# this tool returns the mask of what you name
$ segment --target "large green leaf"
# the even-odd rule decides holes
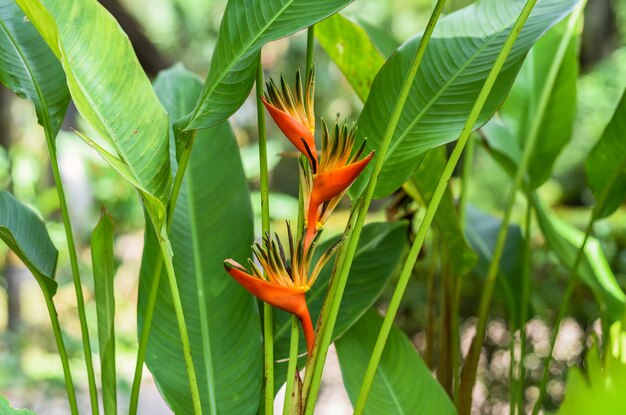
[[[140,190],[141,195],[155,225],[160,229],[164,222],[165,208],[171,181],[168,152],[168,119],[136,57],[128,38],[113,17],[95,0],[58,1],[54,0],[16,0],[19,5],[62,64],[73,101],[81,114],[114,151],[115,155],[103,154],[108,162],[118,160],[111,165]],[[94,146],[100,152],[107,152],[102,147]]]
[[[24,14],[16,4],[14,0],[0,0],[0,82],[13,91],[20,97],[31,100],[34,104],[39,123],[49,131],[51,137],[55,137],[60,127],[69,102],[69,95],[62,67],[34,27],[26,22]]]
[[[626,296],[620,287],[608,263],[601,245],[597,239],[590,236],[585,246],[584,255],[577,269],[577,274],[582,280],[593,292],[604,314],[612,321],[619,321],[624,315],[626,303]],[[578,251],[584,238],[584,233],[556,216],[545,207],[537,195],[533,193],[532,200],[538,221],[547,243],[562,263],[568,270],[573,267]]]
[[[261,48],[266,43],[294,33],[311,25],[331,15],[347,5],[353,0],[229,0],[224,13],[217,41],[206,80],[201,94],[193,111],[185,121],[188,129],[195,129],[209,127],[224,121],[238,109],[247,97],[254,82]]]
[[[98,326],[99,350],[101,366],[102,390],[104,411],[105,415],[115,415],[117,411],[115,341],[115,327],[114,323],[115,313],[114,282],[115,271],[114,246],[114,229],[112,217],[103,209],[101,217],[92,234],[91,241],[91,250],[95,297]]]
[[[590,187],[594,193],[603,204],[598,211],[597,217],[607,216],[615,211],[623,202],[626,197],[626,90],[625,90],[612,118],[601,137],[592,150],[587,159],[585,167]]]
[[[372,42],[364,29],[340,14],[336,14],[315,26],[315,36],[326,52],[343,73],[361,101],[365,102],[369,93],[371,86],[376,75],[384,63],[384,58]]]
[[[534,189],[544,183],[550,176],[555,159],[571,137],[572,126],[576,112],[576,93],[578,70],[579,20],[581,11],[576,11],[569,18],[552,27],[530,50],[509,95],[500,111],[500,117],[492,119],[483,129],[491,149],[517,161],[516,153],[520,153],[531,129],[531,124],[538,122],[537,139],[530,155],[529,163],[532,167],[528,172],[530,184]],[[547,94],[548,99],[543,112],[538,109],[542,94]],[[548,82],[548,75],[553,68],[558,72],[553,84]],[[564,54],[558,52],[563,46]]]
[[[256,414],[261,395],[262,357],[260,321],[255,300],[224,271],[223,260],[231,257],[242,263],[250,254],[250,247],[253,241],[253,224],[249,193],[234,135],[228,122],[216,127],[199,131],[178,200],[170,233],[170,238],[174,255],[173,260],[191,344],[191,350],[196,370],[204,412],[222,414]],[[161,276],[152,329],[149,340],[146,362],[167,402],[175,413],[186,414],[193,412],[181,345],[170,292],[165,274]],[[174,120],[193,108],[202,85],[199,79],[178,65],[160,74],[155,83],[156,92]],[[147,230],[139,287],[138,324],[140,331],[156,263],[160,258],[155,233]],[[171,142],[171,155],[175,154],[173,136]]]
[[[522,286],[523,260],[523,238],[519,225],[514,224],[509,227],[502,255],[500,261],[496,289],[498,293],[497,297],[502,298],[509,316],[509,321],[513,322],[516,328],[521,326],[519,311],[522,307],[522,301],[521,297],[523,290]],[[467,223],[466,232],[470,244],[478,255],[478,260],[474,272],[481,277],[486,278],[497,241],[497,237],[501,226],[501,220],[490,215],[472,206],[468,206],[467,213]]]
[[[462,276],[468,273],[474,266],[476,262],[476,256],[468,244],[461,226],[454,204],[452,193],[448,186],[442,198],[434,219],[435,225],[442,238],[451,270],[455,276]],[[416,172],[409,181],[405,184],[404,188],[410,196],[419,201],[425,206],[429,205],[447,161],[445,147],[440,147],[427,151]]]
[[[456,414],[456,409],[446,393],[434,377],[417,352],[406,335],[394,326],[391,331],[375,375],[365,410],[365,414],[373,415],[404,414],[435,414],[439,415]],[[371,354],[383,321],[375,311],[370,310],[340,339],[336,342],[336,346],[345,386],[351,401],[354,403],[358,395]]]
[[[626,333],[623,329],[621,322],[616,322],[611,326],[609,334],[609,345],[604,350],[604,359],[600,358],[600,348],[597,343],[588,351],[585,360],[585,373],[578,367],[571,368],[568,378],[565,399],[558,412],[559,415],[586,415],[594,413],[605,415],[622,415],[626,406],[626,396],[624,392],[626,388]]]
[[[44,222],[28,207],[17,200],[8,192],[0,190],[0,238],[24,263],[33,274],[42,289],[46,290],[50,297],[54,295],[58,285],[54,279],[58,253],[49,236]]]
[[[471,109],[493,64],[524,4],[518,1],[482,0],[459,11],[443,17],[436,27],[410,90],[409,97],[404,106],[379,178],[375,196],[383,197],[396,190],[414,173],[424,152],[434,147],[454,140],[459,136]],[[359,140],[367,139],[367,151],[379,148],[403,83],[422,36],[416,36],[405,43],[389,59],[380,71],[374,82],[372,89],[359,119]],[[533,10],[513,47],[485,105],[475,127],[482,125],[493,115],[508,93],[526,54],[533,44],[543,33],[560,20],[575,6],[577,0],[539,0]],[[350,190],[353,196],[361,193],[370,175],[365,173]],[[371,173],[373,165],[369,164],[367,171]]]
[[[407,240],[406,236],[407,226],[406,222],[383,222],[366,225],[363,229],[363,234],[359,242],[342,301],[333,335],[333,340],[339,338],[371,307],[379,296],[399,265]],[[275,359],[279,362],[275,365],[276,375],[276,387],[280,387],[286,378],[287,364],[285,360],[289,355],[290,315],[281,311],[275,311],[275,329],[274,333],[275,347]],[[316,322],[319,316],[329,283],[332,267],[330,262],[323,270],[306,297],[312,320]],[[322,243],[316,250],[314,261],[339,238],[336,237]],[[306,353],[305,341],[299,343],[301,355]],[[305,362],[303,357],[299,363],[303,366]],[[304,338],[301,332],[300,339]]]
[[[34,413],[29,410],[25,409],[18,409],[11,407],[7,399],[1,396],[0,397],[0,414],[5,415],[34,415]]]

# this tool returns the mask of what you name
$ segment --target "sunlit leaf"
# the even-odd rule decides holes
[[[391,330],[375,376],[364,413],[369,415],[408,414],[457,414],[456,409],[446,393],[434,377],[417,352],[406,335],[394,326]],[[369,310],[336,344],[345,387],[352,402],[356,401],[371,354],[383,321],[375,311]]]
[[[597,217],[607,216],[614,212],[624,201],[626,197],[626,90],[625,90],[612,118],[601,137],[592,150],[587,159],[585,167],[590,186],[594,193],[603,204]],[[601,200],[603,195],[605,200]]]
[[[429,149],[454,140],[459,136],[479,92],[524,4],[516,1],[483,0],[442,18],[437,24],[400,116],[378,183],[375,196],[383,197],[396,190],[414,173],[424,152]],[[368,139],[366,151],[379,148],[403,83],[421,38],[416,36],[405,43],[390,57],[377,76],[359,120],[359,140]],[[526,53],[541,35],[565,16],[577,2],[573,0],[539,0],[535,6],[512,49],[475,126],[479,127],[491,117],[503,101],[511,87]],[[352,197],[361,193],[370,174],[364,173],[351,189]],[[367,171],[371,173],[373,165],[369,164]]]
[[[206,128],[223,122],[239,108],[248,95],[254,82],[261,48],[266,43],[294,33],[311,25],[331,15],[348,4],[353,0],[327,0],[321,1],[299,0],[229,0],[224,13],[217,41],[203,89],[194,110],[183,123],[190,129]]]
[[[0,397],[0,414],[5,415],[35,415],[32,411],[25,409],[18,409],[11,407],[7,399],[1,396]]]
[[[253,241],[253,225],[249,191],[241,163],[237,143],[229,123],[224,123],[216,127],[199,131],[178,200],[170,233],[170,239],[174,253],[173,261],[191,344],[191,350],[197,375],[203,411],[207,413],[228,414],[255,414],[261,397],[262,359],[260,324],[256,301],[224,271],[223,260],[231,257],[242,263],[250,256],[250,247]],[[172,300],[164,271],[161,276],[152,329],[149,340],[146,362],[163,396],[175,413],[184,414],[193,413],[190,391]],[[157,94],[174,121],[194,107],[202,85],[199,79],[179,65],[160,74],[155,83]],[[157,260],[161,260],[155,234],[148,227],[141,270],[138,311],[138,325],[140,331]],[[173,135],[171,141],[171,155],[176,154]]]

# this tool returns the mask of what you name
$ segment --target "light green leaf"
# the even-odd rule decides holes
[[[570,139],[572,127],[576,112],[576,92],[578,72],[578,54],[580,37],[579,10],[568,18],[553,27],[530,50],[509,95],[501,109],[499,118],[491,120],[483,130],[492,150],[503,151],[505,156],[511,157],[522,150],[534,123],[539,123],[536,142],[530,156],[528,175],[531,187],[536,188],[545,182],[550,176],[555,161],[560,152]],[[548,83],[548,75],[552,68],[559,69],[553,85]],[[540,112],[539,105],[542,94],[548,94],[548,100],[544,111]],[[558,54],[561,47],[566,48],[563,54]],[[501,123],[502,126],[488,126],[493,123]]]
[[[382,222],[365,225],[359,242],[342,301],[333,335],[333,340],[341,337],[374,303],[380,295],[398,267],[407,243],[407,224],[403,222]],[[276,309],[274,337],[276,366],[275,364],[276,387],[279,388],[285,381],[287,370],[286,360],[289,356],[289,341],[291,324],[291,318],[289,314]],[[314,285],[307,293],[306,298],[312,321],[317,322],[329,284],[333,261],[330,261],[320,274]],[[315,252],[314,261],[337,240],[337,236],[319,245]],[[300,354],[306,354],[305,341],[300,341]],[[305,362],[304,357],[299,362],[302,367]],[[299,338],[304,339],[302,332]]]
[[[559,415],[586,415],[590,414],[617,415],[623,414],[626,403],[626,396],[624,392],[626,388],[626,331],[623,330],[621,322],[616,322],[611,326],[609,336],[609,344],[605,351],[604,359],[599,358],[600,348],[597,343],[589,350],[585,359],[586,372],[577,367],[572,368],[568,377],[565,399],[558,412]]]
[[[54,279],[58,253],[49,236],[44,222],[28,207],[17,200],[8,192],[0,190],[0,238],[24,263],[32,273],[43,290],[51,297],[56,293],[57,283]]]
[[[626,197],[626,90],[625,90],[612,118],[601,137],[592,150],[587,159],[585,167],[590,187],[598,199],[599,204],[603,202],[603,206],[598,207],[598,218],[607,216],[614,212],[624,201]]]
[[[612,321],[618,321],[623,317],[626,304],[626,296],[620,287],[608,263],[601,245],[597,239],[590,236],[585,246],[584,255],[580,264],[577,269],[577,274],[582,280],[593,292],[604,314]],[[584,238],[584,233],[556,216],[545,207],[537,195],[533,193],[532,200],[539,224],[549,246],[568,270],[572,268],[578,251]]]
[[[39,34],[32,25],[25,21],[25,15],[13,0],[0,0],[0,82],[13,91],[20,97],[31,100],[34,104],[39,123],[45,127],[51,138],[56,136],[63,120],[70,98],[62,67]]]
[[[170,232],[170,239],[174,253],[173,260],[191,344],[191,350],[198,379],[203,411],[207,413],[226,414],[256,414],[261,396],[262,368],[262,354],[260,320],[255,300],[224,271],[223,259],[232,258],[243,263],[251,255],[250,248],[253,241],[253,225],[248,186],[244,174],[235,137],[228,122],[216,127],[199,131],[178,200]],[[178,329],[167,279],[164,273],[161,277],[151,334],[149,340],[146,362],[164,398],[175,413],[188,414],[193,412],[180,339],[177,335]],[[159,75],[155,83],[157,94],[174,120],[191,110],[196,101],[202,85],[199,79],[179,65]],[[156,263],[160,259],[158,245],[153,231],[147,230],[140,279],[138,313],[138,326],[140,331]],[[171,140],[171,157],[176,153],[173,134]]]
[[[404,106],[379,178],[375,196],[382,197],[394,192],[414,173],[424,152],[432,148],[454,140],[459,136],[477,96],[524,4],[518,1],[483,0],[442,18],[437,24]],[[389,59],[377,75],[359,120],[359,142],[367,137],[366,151],[379,148],[401,88],[421,38],[417,36],[404,43]],[[539,0],[534,8],[514,45],[474,128],[481,126],[493,115],[508,93],[527,52],[541,35],[565,16],[577,4],[576,0]],[[370,174],[364,173],[351,189],[351,196],[362,193]],[[371,173],[373,166],[371,162],[366,171]]]
[[[348,4],[353,0],[329,0],[312,2],[308,0],[229,0],[225,10],[209,70],[202,92],[194,109],[182,123],[188,129],[196,129],[210,127],[223,122],[239,108],[248,95],[254,82],[261,48],[266,43],[294,33],[311,25],[331,15]]]
[[[375,376],[364,413],[370,415],[405,414],[435,414],[439,415],[456,414],[456,409],[446,393],[434,377],[406,335],[394,326],[390,333]],[[345,386],[351,401],[355,402],[377,337],[382,325],[382,319],[375,311],[370,310],[340,339],[336,342],[336,346]]]
[[[384,63],[383,57],[372,42],[364,29],[340,14],[336,14],[315,26],[315,36],[328,55],[343,73],[361,101],[366,101],[372,84],[376,75]]]
[[[500,261],[496,289],[498,293],[497,298],[502,298],[510,319],[515,325],[514,329],[521,326],[519,311],[522,307],[523,279],[523,239],[520,227],[516,225],[510,225]],[[467,213],[467,223],[466,232],[470,244],[478,255],[478,261],[474,272],[481,277],[486,278],[490,264],[493,259],[493,254],[497,241],[498,232],[501,226],[501,220],[490,215],[472,206],[468,206]]]
[[[370,39],[381,53],[387,58],[402,44],[390,33],[390,30],[386,30],[370,23],[363,19],[357,19],[358,24],[366,31]]]
[[[102,388],[104,411],[106,415],[115,415],[117,411],[116,375],[115,328],[114,322],[115,314],[114,281],[115,274],[114,243],[114,227],[112,217],[103,209],[101,217],[92,234],[91,241],[91,251],[94,282],[94,288],[98,327],[99,350],[101,366]]]
[[[468,244],[458,218],[452,194],[448,186],[442,198],[434,219],[437,230],[441,234],[449,263],[454,276],[462,276],[468,273],[474,266],[476,262],[476,256]],[[416,172],[410,180],[405,184],[404,189],[412,198],[419,201],[425,206],[429,205],[447,161],[445,147],[441,147],[430,150],[426,153]]]
[[[168,147],[168,119],[136,57],[128,38],[113,17],[95,0],[58,1],[54,0],[17,0],[17,2],[60,61],[65,72],[72,99],[81,114],[110,146],[115,149],[120,160],[127,166],[139,188],[140,193],[156,227],[161,230],[165,217],[165,206],[171,182]]]
[[[7,399],[1,396],[0,397],[0,414],[5,415],[35,415],[32,411],[25,409],[16,409],[10,406],[10,405]]]

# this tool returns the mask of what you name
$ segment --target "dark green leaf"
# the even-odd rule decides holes
[[[170,238],[174,254],[173,261],[183,306],[204,412],[222,414],[255,414],[261,397],[262,359],[260,321],[255,300],[224,271],[223,260],[231,257],[242,263],[250,254],[250,247],[253,241],[253,226],[249,192],[240,159],[237,143],[229,124],[224,123],[216,127],[199,131],[178,200],[170,233]],[[175,413],[188,414],[193,412],[182,350],[170,292],[164,271],[161,277],[152,330],[149,340],[146,362],[166,400]],[[192,110],[202,86],[200,80],[179,65],[160,74],[155,83],[157,93],[173,120]],[[156,262],[160,259],[155,234],[149,229],[146,236],[139,291],[138,324],[140,330]],[[176,154],[173,135],[171,141],[171,155]]]
[[[117,411],[116,374],[115,329],[114,321],[115,313],[114,280],[115,275],[114,242],[114,229],[112,217],[104,209],[102,215],[92,234],[91,241],[91,250],[98,328],[99,350],[101,366],[102,390],[104,411],[105,415],[115,415]]]
[[[46,290],[50,297],[54,295],[58,285],[54,279],[58,253],[49,236],[44,222],[28,207],[17,200],[8,192],[0,190],[0,238],[24,263],[33,274],[42,289]]]
[[[339,68],[353,88],[359,98],[364,102],[367,98],[371,86],[376,75],[384,63],[383,57],[370,40],[365,30],[353,22],[339,14],[336,14],[315,26],[315,35],[320,44],[329,56]]]
[[[590,153],[585,165],[590,187],[602,205],[598,209],[598,218],[607,216],[614,212],[624,201],[626,197],[626,90],[625,90],[612,118],[600,139]]]
[[[359,242],[338,315],[333,335],[333,341],[343,335],[374,303],[379,296],[399,265],[407,240],[406,236],[407,224],[403,222],[384,222],[370,224],[365,226]],[[290,315],[281,311],[276,311],[274,336],[275,344],[275,359],[281,361],[275,365],[276,375],[276,388],[280,387],[285,381],[287,369],[287,362],[283,360],[289,357],[289,340],[291,325]],[[331,260],[321,273],[306,297],[313,322],[317,322],[328,286],[333,265]],[[314,261],[333,243],[337,241],[339,237],[335,237],[321,244],[316,250]],[[305,341],[300,341],[300,354],[306,353]],[[299,363],[304,366],[304,357]],[[302,332],[300,338],[304,339]]]
[[[577,269],[577,274],[582,280],[593,292],[601,308],[602,313],[612,321],[620,320],[623,316],[626,304],[626,296],[620,287],[608,263],[601,245],[597,239],[590,236],[585,246],[584,255]],[[547,243],[565,267],[569,270],[573,267],[576,256],[584,238],[584,233],[559,218],[547,209],[536,194],[533,194],[532,200],[537,216],[538,221]]]
[[[107,161],[138,189],[155,225],[160,230],[165,218],[165,205],[171,182],[168,152],[168,119],[136,57],[130,42],[114,18],[95,0],[58,1],[54,0],[16,0],[52,50],[63,66],[73,101],[81,114],[114,151],[114,156],[88,139],[87,142],[99,151]]]
[[[446,393],[434,377],[406,335],[394,326],[390,333],[375,376],[364,413],[370,415],[407,414],[456,414],[456,409]],[[356,401],[371,354],[383,321],[375,311],[370,310],[340,339],[336,342],[336,346],[345,386],[352,403]]]
[[[20,97],[31,100],[34,104],[39,123],[49,130],[51,138],[56,137],[69,102],[69,95],[62,67],[34,27],[25,20],[25,15],[13,0],[0,0],[0,82],[13,91]]]
[[[482,0],[459,11],[443,17],[437,25],[411,88],[408,99],[402,110],[379,180],[375,196],[383,197],[396,190],[413,174],[423,153],[429,149],[454,140],[459,136],[476,98],[524,4],[518,1]],[[389,59],[378,74],[359,120],[359,140],[368,139],[366,151],[379,148],[403,83],[422,36],[416,36],[405,43]],[[475,127],[482,125],[491,117],[507,95],[528,50],[543,33],[563,18],[576,4],[577,0],[540,0],[534,8],[512,49],[486,103]],[[352,197],[361,193],[370,175],[365,172],[351,189]],[[371,173],[373,166],[370,162],[367,171]]]
[[[183,123],[189,129],[194,129],[210,127],[223,122],[239,108],[248,95],[254,82],[261,48],[266,43],[294,33],[311,25],[331,15],[348,4],[353,0],[329,0],[312,2],[308,0],[230,0],[224,13],[217,41],[206,80],[200,97],[193,111]]]
[[[509,225],[507,236],[500,261],[496,289],[499,295],[496,297],[504,299],[504,304],[509,315],[509,319],[517,328],[521,326],[519,312],[522,306],[523,251],[523,238],[520,227],[516,225]],[[466,233],[471,246],[478,255],[478,261],[475,270],[476,274],[484,278],[488,275],[488,269],[493,259],[493,254],[501,224],[501,220],[490,215],[472,206],[468,206],[467,213],[467,222]]]

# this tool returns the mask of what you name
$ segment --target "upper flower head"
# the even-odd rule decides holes
[[[313,284],[324,266],[337,248],[338,244],[331,246],[320,258],[311,271],[310,269],[316,238],[310,246],[306,248],[302,237],[295,245],[288,225],[290,261],[286,260],[283,247],[277,235],[273,240],[268,233],[263,239],[263,245],[256,243],[253,247],[253,251],[265,274],[258,268],[252,260],[247,259],[253,273],[249,273],[243,266],[231,259],[224,260],[224,266],[227,272],[238,282],[251,293],[258,298],[274,306],[297,316],[301,320],[309,352],[311,351],[314,341],[314,333],[304,294]]]
[[[365,140],[357,151],[351,156],[354,145],[356,129],[353,125],[350,129],[345,123],[336,122],[331,136],[325,121],[321,121],[323,125],[322,134],[322,154],[318,170],[312,174],[307,168],[301,168],[301,183],[305,197],[305,206],[308,206],[306,239],[305,245],[309,244],[328,218],[336,206],[352,184],[374,156],[374,151],[359,161],[365,146]]]
[[[267,83],[267,90],[265,96],[261,98],[270,115],[281,130],[297,149],[308,158],[314,171],[317,167],[317,155],[314,137],[315,123],[313,99],[315,81],[314,68],[309,72],[304,91],[302,85],[300,71],[296,70],[295,97],[282,74],[280,78],[281,88],[280,91],[271,78]]]

